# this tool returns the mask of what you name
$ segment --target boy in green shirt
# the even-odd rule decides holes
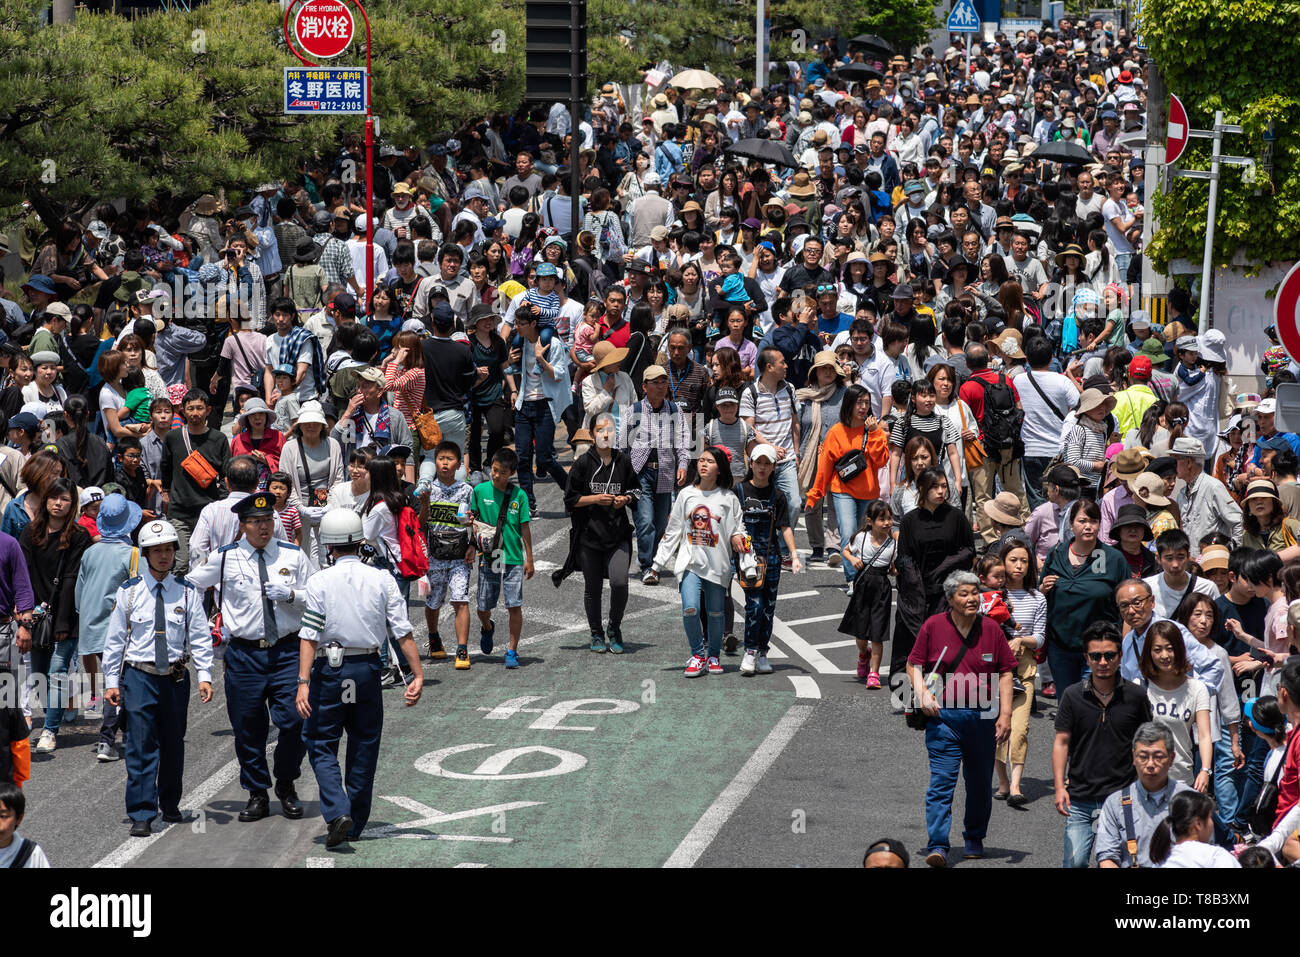
[[[522,583],[534,575],[534,567],[527,496],[521,488],[509,483],[519,464],[514,449],[502,448],[494,454],[491,464],[491,480],[476,485],[471,499],[470,510],[475,520],[481,524],[477,528],[480,552],[477,598],[477,609],[481,627],[480,649],[484,655],[492,654],[495,627],[491,615],[503,588],[509,623],[509,647],[505,656],[505,665],[509,670],[519,666],[517,649],[522,627]],[[498,543],[495,531],[502,506],[507,509]]]

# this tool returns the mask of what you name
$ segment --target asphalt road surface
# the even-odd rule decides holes
[[[385,691],[385,724],[372,819],[361,841],[326,852],[314,778],[306,760],[298,791],[307,813],[301,821],[285,820],[273,795],[271,817],[248,825],[235,820],[248,795],[240,789],[218,665],[213,702],[203,706],[192,693],[185,757],[185,823],[164,827],[157,819],[153,838],[131,839],[124,810],[125,762],[99,763],[94,758],[97,724],[65,724],[54,755],[34,756],[23,833],[41,842],[54,866],[269,867],[431,866],[858,866],[866,844],[885,835],[901,839],[913,853],[925,844],[923,795],[929,778],[923,739],[892,714],[889,691],[867,691],[854,675],[854,642],[835,630],[846,602],[841,571],[823,566],[782,578],[772,652],[773,675],[742,678],[739,657],[724,657],[725,675],[687,680],[681,673],[689,654],[672,579],[654,588],[633,583],[624,628],[626,655],[591,654],[579,575],[555,589],[548,573],[564,561],[568,526],[555,485],[537,487],[542,517],[533,523],[537,576],[526,584],[521,668],[507,672],[503,664],[505,614],[499,610],[496,655],[480,656],[477,621],[471,627],[472,670],[456,673],[451,659],[425,662],[425,693],[417,707],[405,708],[399,688]],[[995,802],[983,861],[958,862],[958,866],[1061,865],[1063,821],[1051,806],[1051,708],[1032,719],[1023,810]],[[951,843],[960,852],[964,786],[958,786]],[[426,647],[422,606],[414,597],[410,613],[421,651]],[[451,647],[449,621],[441,631]]]

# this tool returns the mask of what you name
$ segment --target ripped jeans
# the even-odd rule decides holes
[[[726,590],[723,586],[703,579],[694,573],[686,570],[682,575],[679,587],[682,603],[684,628],[690,645],[692,655],[706,657],[705,644],[700,614],[701,602],[707,615],[709,628],[707,657],[718,657],[721,653],[723,630],[723,607]]]

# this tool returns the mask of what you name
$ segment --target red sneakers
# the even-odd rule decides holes
[[[689,678],[697,677],[705,673],[706,661],[702,656],[695,655],[689,660],[684,672],[685,676]]]
[[[857,679],[862,680],[867,678],[870,671],[870,659],[867,657],[859,656],[857,662]]]
[[[707,670],[710,675],[720,675],[724,673],[724,670],[720,663],[720,660],[716,657],[711,657],[707,659]]]

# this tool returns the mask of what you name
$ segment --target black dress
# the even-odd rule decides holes
[[[887,566],[871,567],[877,555],[892,554],[892,538],[878,548],[871,540],[868,532],[854,534],[851,545],[863,534],[867,539],[862,549],[865,567],[854,575],[849,602],[837,630],[856,639],[883,643],[889,640],[889,624],[892,607],[892,587]]]
[[[903,673],[919,629],[926,619],[946,610],[942,581],[954,570],[969,570],[974,558],[974,542],[972,529],[961,511],[945,502],[932,512],[923,507],[914,509],[906,514],[901,522],[896,562],[899,598],[891,657],[891,675]]]

